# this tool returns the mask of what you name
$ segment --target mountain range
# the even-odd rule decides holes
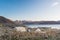
[[[21,21],[19,20],[13,21],[2,16],[0,16],[0,26],[2,23],[2,26],[14,27],[27,24],[27,25],[30,24],[60,24],[60,21]]]
[[[13,21],[18,24],[24,24],[22,25],[28,24],[26,25],[33,24],[60,24],[60,21]]]

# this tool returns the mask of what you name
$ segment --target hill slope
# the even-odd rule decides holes
[[[15,23],[12,21],[2,16],[0,16],[0,24],[4,25],[2,26],[7,26],[11,27],[15,26]]]

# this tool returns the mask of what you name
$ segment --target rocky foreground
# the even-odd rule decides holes
[[[60,40],[60,30],[54,29],[52,29],[45,32],[47,33],[41,33],[29,32],[19,32],[8,27],[0,27],[0,40]]]

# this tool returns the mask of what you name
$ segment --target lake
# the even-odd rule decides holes
[[[36,24],[31,24],[29,25],[25,25],[32,28],[36,27],[34,28],[39,27],[48,27],[60,29],[60,24],[45,24],[47,25],[43,24],[45,25],[39,24],[41,25],[38,24],[34,25]]]

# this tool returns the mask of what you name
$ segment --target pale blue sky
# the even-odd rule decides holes
[[[0,0],[0,16],[3,16],[12,20],[31,20],[35,21],[36,19],[36,21],[43,20],[60,20],[60,0]]]

